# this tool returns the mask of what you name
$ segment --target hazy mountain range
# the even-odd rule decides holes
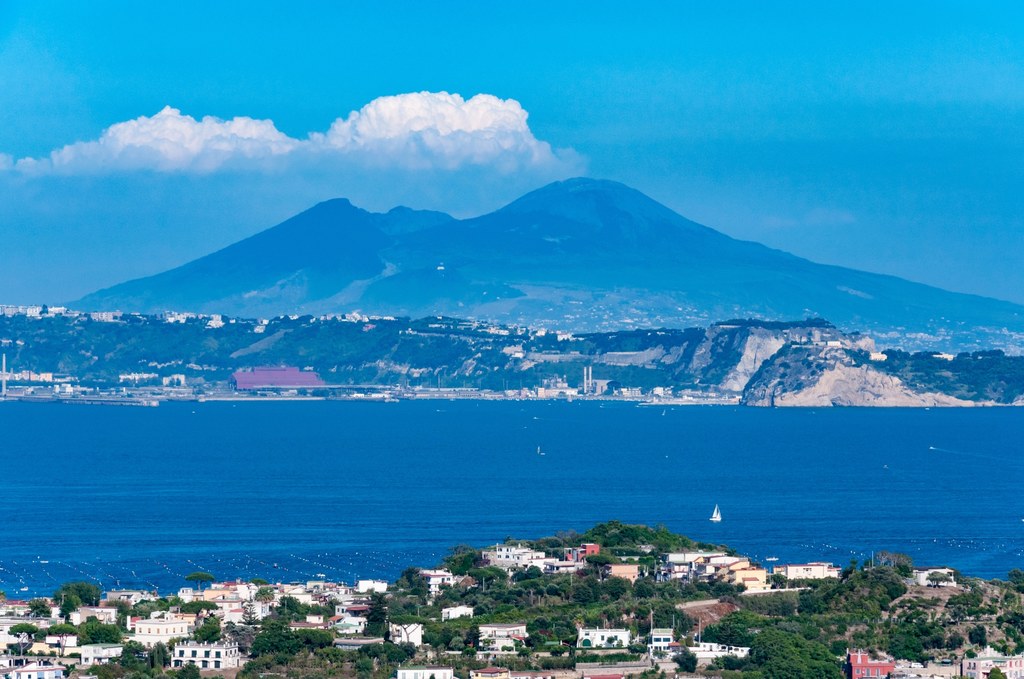
[[[756,243],[737,240],[686,219],[634,189],[608,180],[574,179],[545,186],[492,213],[462,221],[442,213],[396,208],[384,214],[365,211],[343,199],[329,200],[249,238],[172,270],[95,292],[73,303],[77,309],[156,312],[171,309],[250,316],[353,311],[415,317],[440,314],[577,330],[648,326],[687,327],[729,318],[791,319],[821,316],[843,328],[904,335],[922,332],[961,347],[976,338],[1024,331],[1024,307],[999,300],[951,292],[893,277],[815,263]]]

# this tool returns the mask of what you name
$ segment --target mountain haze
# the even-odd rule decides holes
[[[369,213],[342,199],[326,201],[270,229],[177,268],[93,293],[73,304],[79,308],[153,312],[174,309],[247,316],[358,311],[366,313],[418,316],[441,314],[574,329],[603,329],[642,326],[680,327],[739,317],[787,319],[821,316],[844,328],[896,334],[923,333],[960,345],[981,334],[1024,331],[1024,307],[992,299],[950,292],[889,276],[818,264],[756,243],[737,240],[687,219],[632,188],[608,180],[574,179],[545,186],[492,213],[462,221],[441,213],[397,208],[387,213]]]

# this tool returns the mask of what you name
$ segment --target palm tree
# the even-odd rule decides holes
[[[269,603],[273,601],[275,597],[274,591],[271,587],[263,586],[256,591],[254,595],[254,600],[263,603]]]

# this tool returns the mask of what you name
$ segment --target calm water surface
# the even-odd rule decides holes
[[[907,552],[923,565],[947,564],[973,575],[996,577],[1024,564],[1024,460],[1021,441],[1024,409],[753,409],[722,407],[660,408],[624,404],[437,401],[396,403],[301,402],[173,404],[144,408],[0,403],[0,457],[5,471],[0,479],[0,588],[12,597],[51,592],[56,584],[72,578],[94,579],[104,586],[157,586],[166,593],[183,585],[182,575],[200,568],[224,578],[261,576],[271,579],[394,577],[407,565],[433,565],[455,543],[482,545],[510,536],[535,537],[611,519],[664,525],[697,539],[728,544],[759,559],[775,555],[783,561],[826,559],[842,565],[881,549]],[[718,525],[707,520],[717,502],[725,519]]]

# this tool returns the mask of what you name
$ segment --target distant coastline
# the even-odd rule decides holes
[[[441,317],[414,319],[355,314],[245,319],[173,312],[152,316],[106,312],[84,314],[61,308],[31,307],[0,316],[0,350],[7,370],[0,370],[1,397],[30,401],[149,406],[171,400],[276,399],[362,399],[387,401],[413,398],[539,400],[605,399],[668,405],[959,407],[1024,404],[1024,358],[988,348],[958,354],[877,349],[873,339],[857,332],[844,332],[822,319],[785,322],[738,319],[703,328],[630,330],[579,334]]]

